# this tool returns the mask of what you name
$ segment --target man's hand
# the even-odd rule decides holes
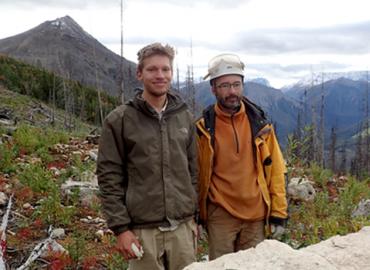
[[[271,232],[271,236],[274,240],[275,239],[279,240],[281,238],[285,231],[285,228],[283,226],[275,224],[271,224],[270,226]]]
[[[129,230],[124,232],[117,236],[117,240],[116,247],[118,251],[122,254],[126,261],[127,260],[133,259],[137,258],[137,257],[132,249],[132,244],[134,244],[137,246],[138,250],[142,250],[142,247],[137,239],[136,235],[131,231],[130,232]]]

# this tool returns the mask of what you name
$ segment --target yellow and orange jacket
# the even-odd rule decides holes
[[[246,113],[250,122],[252,135],[254,160],[257,171],[257,181],[261,191],[267,209],[266,213],[266,224],[271,223],[283,225],[288,217],[287,210],[286,187],[285,175],[286,171],[285,163],[272,125],[267,120],[262,109],[243,96],[243,101]],[[199,214],[200,222],[204,224],[207,222],[207,202],[213,169],[214,155],[214,147],[215,125],[215,105],[211,105],[203,111],[203,117],[196,122],[197,132],[198,155],[199,175],[198,179],[199,193]]]

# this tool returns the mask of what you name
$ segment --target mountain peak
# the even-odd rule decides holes
[[[51,21],[47,21],[47,23],[51,23],[50,24],[58,27],[65,26],[79,26],[70,16],[66,15],[67,16],[61,17]]]
[[[63,32],[76,37],[83,36],[87,35],[90,36],[87,32],[85,32],[81,26],[74,20],[70,16],[66,15],[66,16],[58,18],[54,20],[48,21],[45,22],[40,25],[41,28],[46,28],[55,31]]]
[[[75,80],[93,87],[99,86],[111,95],[117,95],[120,91],[117,80],[122,76],[120,73],[121,57],[108,49],[102,44],[87,32],[73,19],[69,15],[52,20],[46,21],[36,27],[12,37],[0,40],[0,52],[28,63],[46,68],[70,79]],[[133,90],[138,84],[138,83],[132,71],[136,69],[136,64],[124,60],[124,73],[123,77],[127,78],[125,84],[130,86]]]

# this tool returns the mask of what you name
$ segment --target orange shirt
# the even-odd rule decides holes
[[[266,207],[263,199],[262,194],[257,182],[257,170],[254,163],[252,144],[253,142],[249,120],[245,112],[245,108],[242,102],[241,107],[239,111],[233,115],[223,112],[216,103],[215,107],[216,118],[215,129],[215,152],[213,172],[211,180],[209,198],[211,202],[220,205],[232,215],[237,218],[250,221],[263,220],[266,214]]]

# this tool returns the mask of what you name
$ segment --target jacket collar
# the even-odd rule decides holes
[[[251,124],[252,134],[253,138],[255,138],[265,125],[268,124],[264,111],[258,106],[245,97],[243,96],[242,101],[245,107],[245,111]],[[203,112],[203,116],[205,125],[205,129],[210,133],[212,140],[212,146],[214,142],[215,126],[215,103],[206,108]]]
[[[143,90],[141,89],[137,89],[136,95],[134,97],[125,103],[137,109],[150,116],[158,118],[158,113],[142,98],[142,94]],[[170,114],[179,110],[185,109],[188,107],[185,103],[181,98],[181,97],[174,92],[170,90],[167,94],[166,108],[163,112],[163,116]]]

